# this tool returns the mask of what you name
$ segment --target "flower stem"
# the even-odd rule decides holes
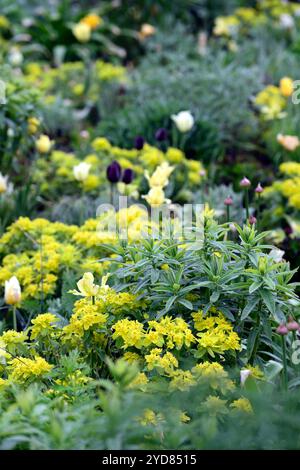
[[[231,221],[230,220],[230,207],[231,206],[227,205],[226,208],[227,222]]]
[[[16,311],[16,307],[17,306],[13,305],[13,327],[16,332],[17,330],[17,322]]]
[[[282,344],[283,364],[283,386],[285,391],[287,391],[288,384],[287,369],[287,365],[286,348],[286,344],[285,335],[283,335],[281,336]]]
[[[249,218],[249,191],[247,187],[245,190],[245,200],[246,216],[247,221]]]

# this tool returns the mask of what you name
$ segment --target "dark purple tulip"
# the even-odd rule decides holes
[[[122,180],[125,184],[129,184],[133,181],[134,175],[134,173],[132,169],[129,168],[124,170]]]
[[[137,136],[134,141],[134,147],[138,150],[142,150],[144,146],[145,141],[143,137],[141,136]]]
[[[107,179],[112,183],[116,183],[120,181],[121,175],[121,168],[120,164],[116,161],[113,161],[107,168]]]
[[[161,142],[167,140],[168,136],[168,133],[166,129],[164,128],[159,128],[156,132],[155,134],[155,138],[156,140]]]

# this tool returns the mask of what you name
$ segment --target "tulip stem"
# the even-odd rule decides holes
[[[283,386],[285,391],[287,391],[288,385],[287,366],[286,348],[286,344],[285,335],[281,335],[282,346],[283,364]]]
[[[17,322],[16,311],[16,307],[17,306],[13,305],[13,327],[16,332],[17,330]]]
[[[228,204],[226,207],[227,219],[228,224],[230,220],[230,207]]]
[[[249,191],[247,187],[245,190],[245,200],[246,216],[247,221],[249,218]]]
[[[114,186],[111,182],[110,187],[110,204],[113,205],[114,205]]]

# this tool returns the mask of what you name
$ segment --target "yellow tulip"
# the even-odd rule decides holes
[[[78,296],[87,297],[93,297],[97,295],[100,288],[101,287],[95,284],[94,283],[94,277],[92,273],[90,272],[86,272],[81,279],[77,282],[78,291],[76,290],[68,291],[71,293]]]

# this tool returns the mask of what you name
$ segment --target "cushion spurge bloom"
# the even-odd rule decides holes
[[[20,302],[21,300],[21,288],[18,279],[14,276],[9,279],[9,280],[5,282],[5,302],[9,305],[14,305]]]
[[[76,180],[82,182],[86,180],[89,174],[89,171],[91,167],[91,165],[85,162],[82,162],[77,165],[73,167],[73,173]]]
[[[92,273],[90,272],[86,272],[81,279],[80,279],[77,284],[78,290],[79,291],[75,290],[68,291],[73,294],[84,297],[93,297],[97,295],[100,288],[101,287],[95,284],[94,283],[94,277]]]
[[[176,126],[179,131],[183,133],[187,132],[191,130],[194,124],[194,118],[192,115],[190,111],[182,111],[175,115],[172,115],[171,118],[175,123]]]

